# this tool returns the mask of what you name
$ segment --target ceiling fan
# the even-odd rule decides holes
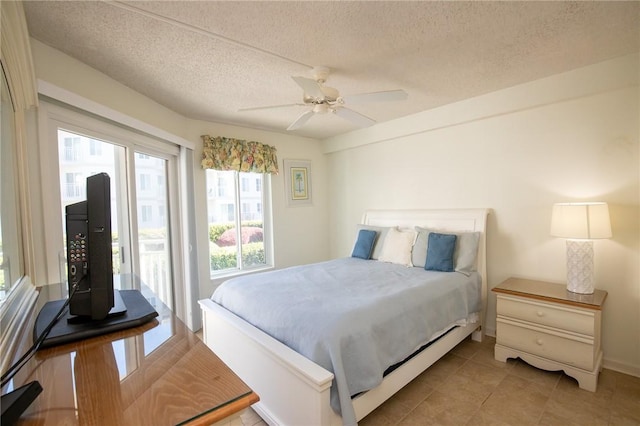
[[[345,106],[346,105],[373,102],[405,100],[409,96],[403,89],[395,90],[365,93],[341,96],[337,89],[324,85],[330,73],[329,68],[322,66],[316,66],[311,71],[313,79],[299,76],[292,76],[293,80],[303,89],[303,103],[299,103],[245,108],[238,111],[249,111],[296,106],[311,107],[307,111],[303,112],[286,130],[295,130],[301,127],[315,114],[333,113],[347,120],[360,127],[367,127],[373,125],[376,121]]]

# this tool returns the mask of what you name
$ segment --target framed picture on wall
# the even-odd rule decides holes
[[[287,193],[287,204],[290,206],[298,206],[312,203],[311,180],[311,162],[307,160],[292,160],[284,159],[285,181],[285,189]]]

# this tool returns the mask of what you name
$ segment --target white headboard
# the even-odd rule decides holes
[[[487,292],[488,284],[486,268],[486,225],[489,209],[430,209],[428,210],[369,210],[364,213],[362,223],[374,226],[395,226],[412,229],[416,226],[441,230],[456,231],[477,231],[481,233],[477,260],[477,268],[482,278],[482,304],[481,325],[484,329],[485,318],[487,306]]]

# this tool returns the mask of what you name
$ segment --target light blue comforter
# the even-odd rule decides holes
[[[481,278],[476,272],[469,277],[462,274],[427,271],[423,269],[357,258],[343,258],[334,260],[230,279],[217,288],[212,297],[214,301],[334,374],[334,383],[331,389],[331,405],[336,412],[341,413],[345,425],[356,425],[351,396],[379,385],[387,368],[403,360],[434,335],[456,321],[464,319],[481,308]]]

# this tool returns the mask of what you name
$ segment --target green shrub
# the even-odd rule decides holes
[[[211,253],[210,260],[211,258],[211,270],[215,271],[220,270],[235,268],[237,267],[237,262],[236,253],[235,249],[231,250],[226,249],[222,249],[215,252],[216,253]]]
[[[210,259],[211,263],[211,270],[214,271],[237,268],[237,264],[236,251],[235,247],[223,247],[211,251]],[[244,266],[260,265],[265,263],[264,245],[261,243],[254,243],[244,244],[242,247],[242,253]]]
[[[264,245],[261,241],[257,243],[251,243],[243,245],[242,255],[243,259],[243,265],[245,266],[265,265],[265,260]]]

